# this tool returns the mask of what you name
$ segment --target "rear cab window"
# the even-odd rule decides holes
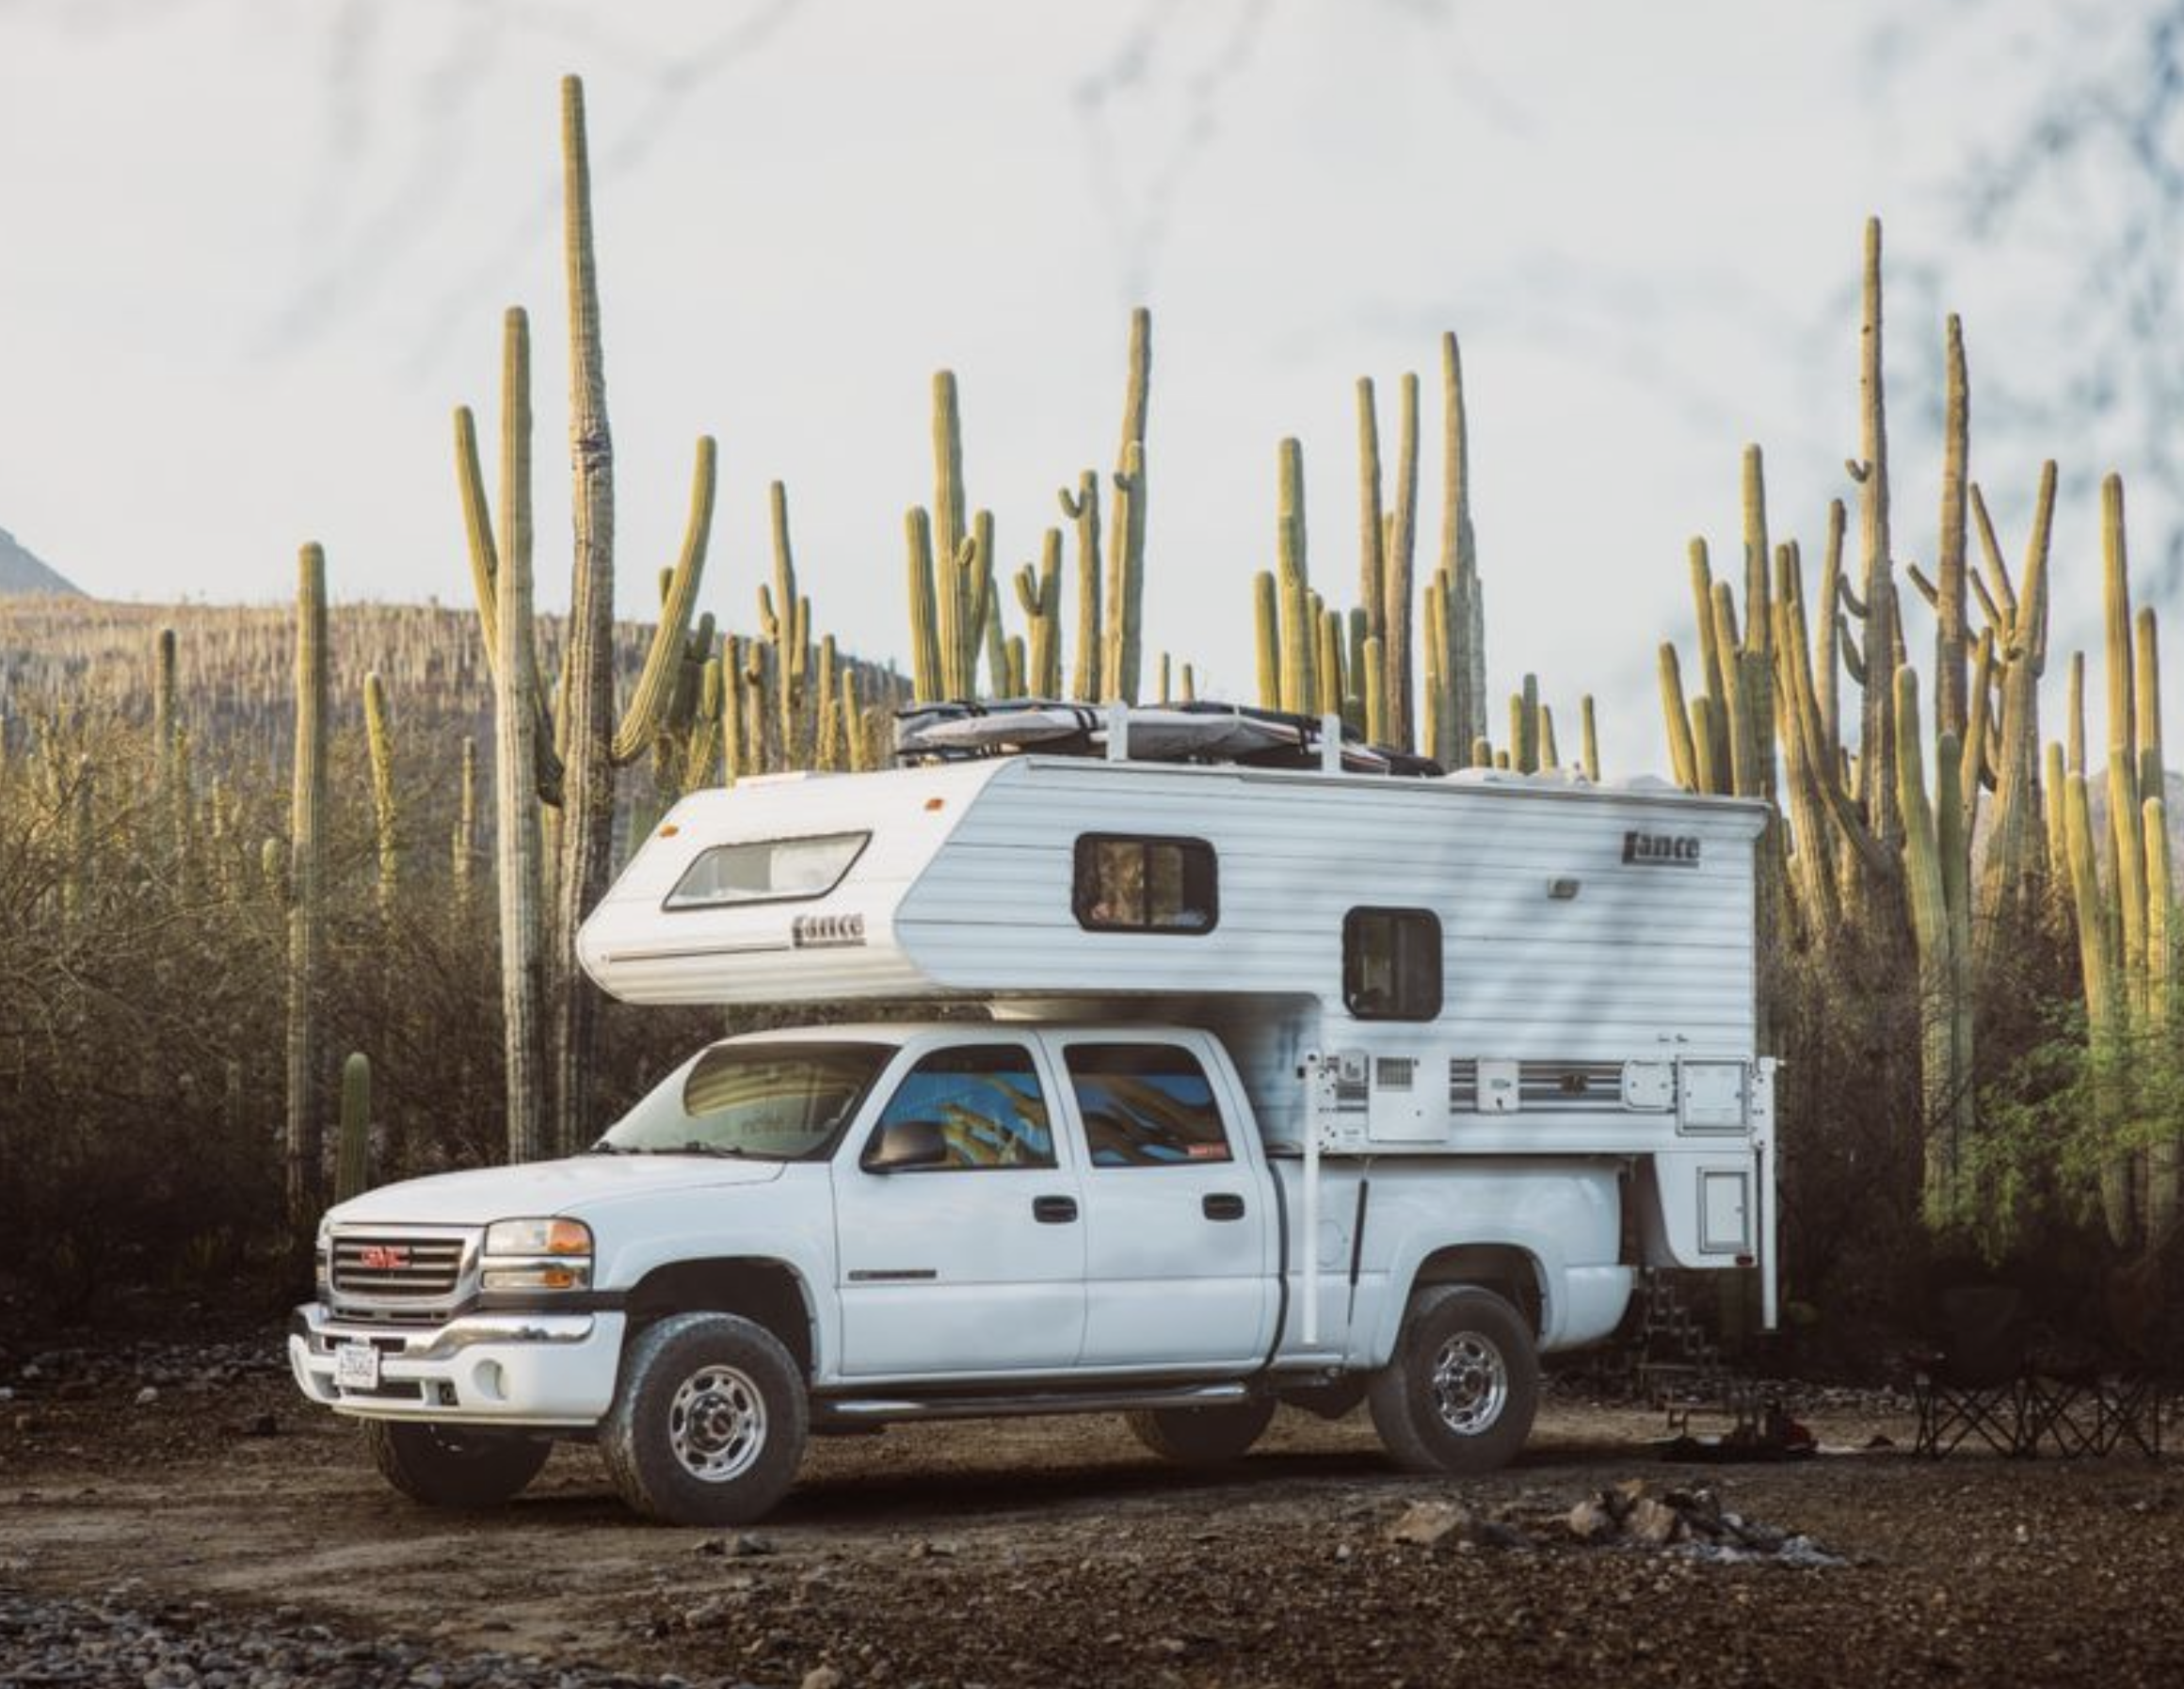
[[[1090,1163],[1096,1168],[1151,1168],[1224,1164],[1235,1159],[1224,1115],[1211,1079],[1196,1053],[1180,1046],[1157,1041],[1072,1042],[1066,1047],[1065,1063],[1086,1137]]]

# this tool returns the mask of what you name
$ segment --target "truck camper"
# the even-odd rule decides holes
[[[1335,1414],[1362,1401],[1397,1462],[1421,1471],[1475,1471],[1509,1459],[1531,1428],[1540,1354],[1600,1342],[1621,1322],[1643,1268],[1754,1271],[1766,1326],[1774,1320],[1773,1063],[1756,1049],[1755,851],[1763,808],[1657,784],[1437,769],[1298,717],[1229,710],[1091,710],[1036,703],[921,710],[901,723],[902,765],[881,773],[760,777],[685,797],[651,830],[580,935],[582,964],[608,992],[632,1003],[812,1006],[826,1024],[725,1038],[694,1055],[583,1156],[373,1191],[328,1216],[319,1299],[299,1311],[291,1357],[306,1394],[367,1421],[387,1476],[421,1500],[477,1502],[520,1489],[554,1437],[596,1438],[623,1495],[643,1513],[693,1523],[756,1518],[788,1488],[807,1437],[927,1418],[1119,1410],[1156,1453],[1191,1462],[1241,1456],[1283,1401]]]

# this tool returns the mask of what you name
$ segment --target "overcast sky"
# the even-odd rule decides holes
[[[2064,642],[2088,635],[2098,607],[2093,475],[2144,471],[2123,426],[2039,433],[2033,402],[2059,394],[2089,323],[2071,282],[2086,206],[2125,191],[2093,174],[1973,246],[1967,185],[2058,80],[2128,60],[2145,6],[1956,0],[1906,34],[1883,4],[1466,5],[1459,0],[1156,0],[1069,7],[975,0],[0,0],[0,524],[90,592],[127,599],[268,600],[289,591],[299,541],[325,541],[337,597],[468,602],[448,441],[452,405],[494,405],[501,308],[528,304],[538,338],[541,600],[567,601],[556,77],[574,69],[588,82],[625,612],[639,616],[681,527],[693,437],[720,438],[723,492],[704,603],[744,629],[766,562],[765,484],[784,479],[818,625],[867,655],[901,653],[901,512],[930,496],[929,374],[952,366],[962,380],[970,495],[996,512],[1004,565],[1034,556],[1059,487],[1115,456],[1129,306],[1154,311],[1148,648],[1196,659],[1205,692],[1249,691],[1249,575],[1273,560],[1276,442],[1305,442],[1314,584],[1346,602],[1357,581],[1354,378],[1380,378],[1390,438],[1395,378],[1419,371],[1436,422],[1437,333],[1465,345],[1491,671],[1498,696],[1532,668],[1563,713],[1598,694],[1611,772],[1661,764],[1652,650],[1689,634],[1683,545],[1696,532],[1735,558],[1740,448],[1767,447],[1775,533],[1817,543],[1855,438],[1856,278],[1863,217],[1887,219],[1900,555],[1933,556],[1933,374],[1944,308],[1965,313],[1974,384],[1974,457],[2015,555],[2040,455],[2076,477],[2060,523]],[[2134,538],[2150,557],[2174,525],[2151,476],[2133,484]],[[1438,505],[1429,434],[1421,561],[1430,563]]]

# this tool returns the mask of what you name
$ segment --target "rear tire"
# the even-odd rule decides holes
[[[1373,1377],[1367,1395],[1373,1423],[1387,1450],[1399,1465],[1413,1472],[1466,1474],[1496,1470],[1514,1458],[1528,1438],[1537,1408],[1538,1365],[1534,1335],[1520,1313],[1504,1298],[1484,1288],[1465,1285],[1430,1287],[1415,1296],[1389,1364]]]
[[[373,1420],[365,1422],[367,1441],[377,1469],[393,1488],[420,1503],[444,1508],[479,1509],[499,1505],[522,1491],[542,1468],[552,1452],[546,1440],[503,1431],[480,1430],[442,1424]]]
[[[1242,1457],[1265,1432],[1274,1416],[1277,1404],[1269,1397],[1230,1404],[1136,1410],[1124,1415],[1131,1430],[1148,1449],[1170,1462],[1186,1467],[1206,1467],[1228,1463]]]
[[[679,1525],[712,1526],[751,1523],[773,1507],[793,1485],[810,1430],[805,1379],[789,1351],[765,1327],[738,1315],[696,1311],[669,1316],[639,1332],[626,1351],[615,1401],[600,1429],[600,1447],[616,1488],[630,1508],[648,1518]]]

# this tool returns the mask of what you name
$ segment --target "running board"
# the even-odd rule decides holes
[[[1196,1408],[1229,1405],[1246,1401],[1252,1392],[1245,1384],[1234,1382],[1195,1387],[1145,1390],[939,1396],[911,1398],[836,1397],[813,1400],[813,1419],[866,1423],[1124,1411],[1167,1408]]]

